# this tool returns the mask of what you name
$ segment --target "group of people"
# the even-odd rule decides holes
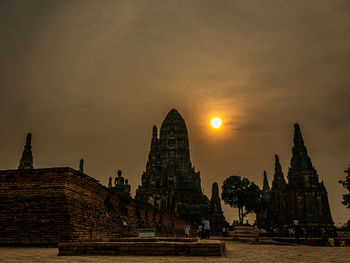
[[[201,224],[198,225],[197,233],[199,238],[206,239],[210,239],[210,221],[207,219],[203,219]],[[190,235],[190,224],[188,223],[186,223],[184,229],[185,233],[185,237],[189,237]]]
[[[298,235],[299,233],[300,237],[305,237],[305,238],[309,237],[316,238],[321,238],[325,236],[328,237],[332,235],[332,231],[330,229],[321,227],[322,228],[312,227],[301,227],[299,228],[295,226],[291,225],[285,225],[280,227],[273,230],[273,234],[274,236],[283,237],[296,237],[297,233]]]
[[[202,220],[202,224],[199,224],[198,229],[198,236],[203,239],[210,239],[210,223],[208,219],[204,219],[206,220]]]

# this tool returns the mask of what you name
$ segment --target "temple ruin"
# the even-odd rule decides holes
[[[167,115],[162,123],[159,136],[156,125],[153,129],[151,145],[145,172],[142,175],[142,182],[136,192],[136,200],[147,200],[147,202],[158,208],[175,214],[185,219],[198,222],[205,217],[209,218],[212,214],[210,209],[211,203],[207,197],[203,194],[201,186],[200,172],[195,171],[190,159],[189,141],[187,128],[185,121],[176,109],[172,109]],[[220,200],[219,195],[214,192],[215,210],[220,219],[214,221],[220,222],[224,221],[221,208],[218,201]]]
[[[277,154],[275,157],[275,171],[271,191],[266,176],[264,176],[263,199],[267,206],[257,215],[257,219],[259,227],[268,229],[280,227],[284,225],[291,224],[293,220],[298,220],[300,225],[307,227],[333,227],[333,223],[328,200],[327,192],[323,182],[319,182],[318,174],[312,163],[307,151],[302,135],[299,124],[295,124],[294,129],[294,145],[292,149],[292,155],[290,167],[288,173],[288,184],[285,180]]]

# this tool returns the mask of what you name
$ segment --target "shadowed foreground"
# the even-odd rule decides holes
[[[102,256],[75,256],[71,257],[65,256],[57,256],[58,248],[8,248],[0,247],[0,253],[1,257],[0,262],[8,263],[23,262],[48,262],[52,263],[57,262],[72,262],[76,263],[85,262],[141,262],[145,263],[150,262],[154,263],[165,262],[348,262],[350,255],[350,247],[321,247],[299,246],[256,245],[243,244],[237,243],[226,243],[226,256],[209,258],[203,257],[183,257],[175,256],[171,257],[153,256],[118,256],[114,257]]]

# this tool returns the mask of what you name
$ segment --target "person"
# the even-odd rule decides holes
[[[206,239],[210,239],[210,223],[208,219],[206,219],[206,221],[205,219],[203,223],[204,225],[204,236]]]
[[[190,233],[190,225],[186,222],[184,229],[185,231],[185,237],[189,237]]]
[[[201,224],[199,224],[198,229],[198,234],[199,238],[203,238],[203,225]]]
[[[222,236],[226,236],[226,229],[223,225],[222,230]]]
[[[336,246],[335,245],[335,241],[333,237],[329,237],[328,240],[329,245],[332,247]]]
[[[300,243],[300,229],[299,222],[298,220],[294,220],[293,222],[293,226],[295,235],[296,242],[298,246]]]
[[[343,239],[341,239],[339,244],[341,248],[342,247],[345,247],[345,240]]]

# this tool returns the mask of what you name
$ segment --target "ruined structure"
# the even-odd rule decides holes
[[[286,192],[287,194],[288,209],[287,218],[290,220],[299,220],[300,223],[306,225],[316,225],[333,226],[333,221],[331,215],[326,188],[323,183],[323,180],[320,184],[316,169],[313,166],[303,140],[299,125],[295,123],[294,142],[294,146],[292,150],[293,156],[292,154],[291,164],[288,173],[288,184]]]
[[[156,125],[153,127],[153,131],[150,150],[146,166],[146,170],[142,175],[142,184],[138,188],[136,192],[136,200],[147,200],[147,202],[160,209],[174,213],[184,218],[198,220],[208,216],[210,205],[209,199],[202,193],[200,176],[200,172],[196,172],[190,160],[189,142],[187,128],[184,120],[176,109],[172,109],[167,115],[161,126],[159,138]]]
[[[219,189],[218,185],[215,181],[212,186],[212,196],[210,202],[210,209],[209,218],[211,225],[211,231],[215,233],[219,233],[223,230],[221,229],[226,226],[226,220],[223,214],[223,213],[221,205],[221,200],[219,194]]]
[[[137,236],[139,228],[154,228],[157,236],[164,236],[183,235],[183,227],[185,222],[171,214],[160,210],[145,202],[135,200],[130,197],[126,200],[119,192],[121,177],[120,173],[116,188],[107,188],[91,177],[82,172],[68,167],[39,169],[33,169],[30,140],[32,135],[28,134],[24,152],[18,170],[0,170],[0,245],[28,244],[49,245],[55,245],[59,242],[112,239],[120,237]],[[130,187],[126,179],[123,185],[126,192],[130,193]]]
[[[262,200],[261,210],[257,215],[257,221],[260,227],[263,228],[267,228],[267,227],[269,224],[268,211],[270,199],[270,187],[268,182],[267,175],[266,171],[264,171],[263,176],[263,181]]]
[[[30,133],[28,133],[26,137],[26,141],[20,162],[18,169],[33,169],[33,163],[32,148],[31,144],[32,134]]]
[[[267,202],[268,206],[267,210],[265,214],[261,213],[257,215],[258,225],[261,227],[274,228],[289,224],[294,220],[298,220],[301,225],[307,227],[332,227],[333,225],[327,194],[323,181],[320,183],[316,169],[313,166],[303,140],[299,125],[295,123],[294,140],[294,145],[292,151],[292,155],[291,164],[288,173],[288,183],[285,181],[278,156],[275,156],[275,172],[271,190],[269,191],[265,186],[267,179],[264,175],[264,188],[263,192],[269,192],[269,199],[265,198]]]
[[[288,209],[286,202],[286,192],[287,184],[285,180],[283,172],[280,164],[278,155],[276,153],[275,158],[275,169],[270,196],[269,205],[270,203],[270,211],[269,215],[271,222],[272,227],[277,227],[281,224],[279,223],[288,221],[288,219],[283,211],[287,211],[285,210]]]

